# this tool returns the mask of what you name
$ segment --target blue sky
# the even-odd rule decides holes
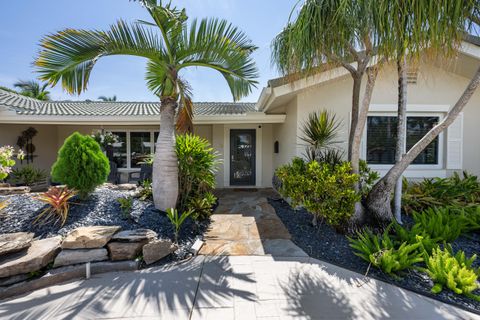
[[[138,3],[125,0],[84,0],[80,1],[50,0],[43,1],[33,0],[22,0],[4,2],[0,14],[0,85],[10,87],[19,79],[32,79],[37,77],[32,63],[39,48],[38,43],[44,35],[68,28],[103,29],[120,18],[130,21],[137,19],[148,19],[148,14]],[[277,72],[270,62],[270,42],[287,22],[290,13],[297,0],[172,0],[178,7],[185,7],[190,18],[197,17],[219,17],[227,19],[244,30],[259,48],[254,57],[260,72],[259,85],[251,95],[241,100],[256,102],[261,90],[270,78],[277,76]],[[80,96],[70,96],[62,91],[60,86],[51,89],[53,99],[68,99],[75,100],[96,99],[101,95],[111,96],[116,95],[120,101],[155,101],[156,97],[147,90],[144,81],[145,59],[122,56],[105,58],[98,62],[93,72],[88,90]],[[193,89],[195,101],[233,101],[227,86],[219,75],[215,72],[196,69],[185,74]]]

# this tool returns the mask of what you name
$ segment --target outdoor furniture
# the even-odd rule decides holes
[[[141,164],[140,171],[132,172],[129,173],[128,177],[128,181],[129,183],[134,182],[140,182],[146,180],[151,180],[152,178],[152,174],[153,170],[152,165],[148,164]]]
[[[108,182],[115,184],[119,184],[120,182],[120,172],[118,171],[118,167],[116,163],[112,161],[110,161],[110,173],[108,177]]]

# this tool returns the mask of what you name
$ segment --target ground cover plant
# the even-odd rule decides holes
[[[62,183],[77,191],[81,199],[85,200],[89,193],[93,192],[96,187],[106,182],[110,169],[108,158],[103,153],[98,143],[90,136],[86,135],[82,135],[77,132],[75,132],[65,140],[64,144],[59,151],[57,160],[52,167],[52,179],[56,182]]]

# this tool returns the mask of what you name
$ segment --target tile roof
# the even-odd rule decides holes
[[[87,101],[41,101],[5,91],[0,89],[0,106],[4,106],[15,111],[20,115],[40,115],[63,116],[152,116],[159,115],[160,102],[109,102]],[[243,115],[249,112],[256,112],[255,103],[202,102],[194,102],[194,115],[199,116],[234,115]]]

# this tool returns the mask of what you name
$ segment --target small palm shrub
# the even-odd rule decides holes
[[[408,242],[404,242],[398,245],[393,241],[389,234],[389,227],[380,237],[369,230],[359,233],[357,238],[349,238],[351,248],[354,249],[354,254],[363,259],[375,267],[392,276],[397,278],[397,274],[404,270],[413,268],[417,263],[422,262],[424,258],[420,250],[421,244],[420,242],[409,244]]]
[[[205,198],[207,194],[213,190],[215,186],[215,174],[218,163],[218,154],[211,146],[207,140],[195,135],[189,134],[177,136],[176,143],[176,151],[178,159],[179,171],[179,196],[178,207],[180,211],[188,211],[191,201],[200,201]]]
[[[408,213],[415,211],[421,211],[425,209],[437,206],[456,206],[461,207],[476,206],[480,205],[480,182],[476,176],[464,172],[462,176],[455,172],[452,177],[444,178],[426,179],[417,183],[408,183],[405,179],[404,182],[402,201],[404,211]]]
[[[338,165],[333,166],[315,161],[307,163],[302,159],[295,158],[292,163],[281,167],[276,170],[276,175],[281,182],[280,193],[283,197],[291,199],[291,202],[294,207],[301,206],[314,215],[314,225],[318,218],[325,220],[327,223],[339,229],[351,216],[354,210],[354,204],[361,198],[352,187],[359,179],[358,175],[352,174],[350,164],[346,162]]]
[[[415,230],[424,234],[437,241],[451,242],[457,239],[467,228],[467,224],[461,209],[450,207],[446,207],[442,208],[430,208],[420,213],[414,212],[413,217],[415,224],[414,226]]]
[[[98,143],[91,136],[85,136],[76,132],[69,136],[65,141],[59,152],[57,161],[53,165],[51,174],[54,181],[65,184],[70,188],[77,190],[81,199],[85,199],[89,193],[93,192],[96,187],[106,182],[110,169],[109,162],[107,158],[103,153]]]
[[[179,214],[178,210],[173,208],[169,208],[166,212],[169,219],[174,228],[174,242],[178,244],[179,233],[181,229],[181,227],[187,218],[191,216],[193,212],[192,210],[186,211],[181,214]]]
[[[46,192],[34,197],[36,199],[47,204],[47,208],[42,211],[33,222],[34,224],[40,221],[44,223],[51,222],[55,223],[61,222],[61,226],[64,225],[68,217],[70,206],[69,202],[77,193],[73,190],[69,189],[66,187],[60,188],[56,187],[52,187]]]
[[[480,269],[472,267],[472,265],[476,258],[476,254],[469,258],[466,258],[464,251],[459,251],[454,255],[450,245],[446,245],[443,250],[438,247],[433,251],[431,256],[425,256],[426,268],[426,272],[434,282],[432,290],[433,293],[440,293],[445,287],[451,290],[457,294],[463,294],[480,302],[480,297],[471,293],[479,287],[477,279],[480,274]]]
[[[48,175],[46,171],[36,168],[31,165],[28,165],[21,168],[16,168],[12,170],[12,181],[15,183],[27,186],[31,186],[46,179]]]

